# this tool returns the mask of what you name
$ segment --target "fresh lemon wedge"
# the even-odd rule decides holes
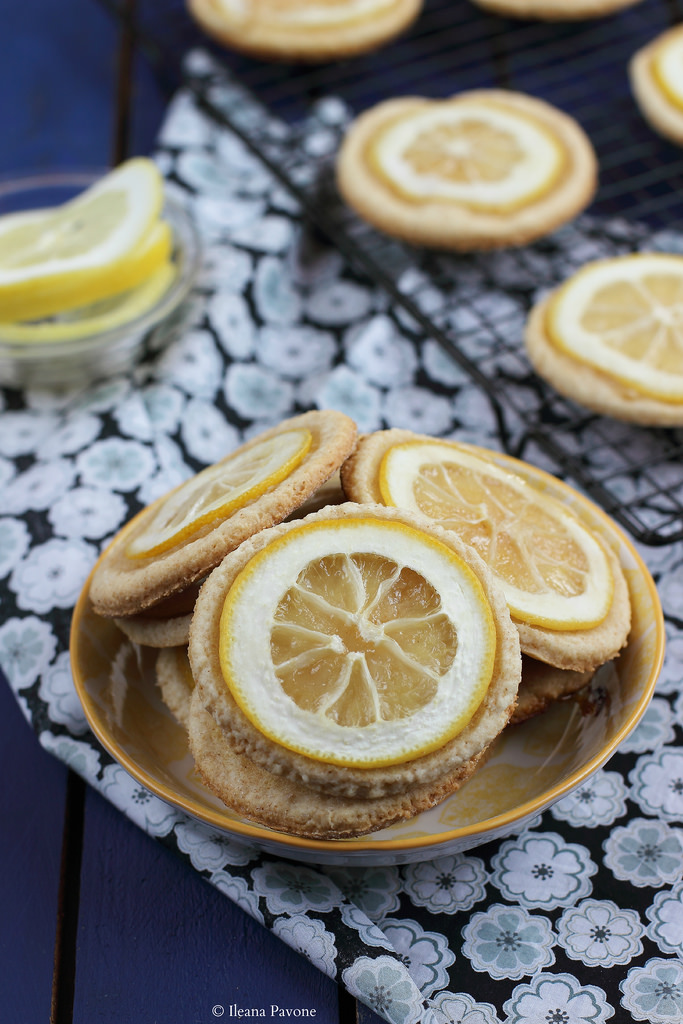
[[[152,160],[137,157],[123,164],[74,199],[58,207],[8,214],[0,219],[0,321],[32,320],[51,315],[119,293],[141,282],[168,259],[171,243],[169,226],[160,224],[159,217],[163,202],[163,181]]]
[[[302,461],[312,445],[312,435],[308,429],[295,429],[278,433],[241,451],[232,454],[197,474],[174,490],[159,505],[155,514],[143,531],[134,536],[126,550],[128,557],[137,558],[156,556],[193,537],[204,527],[228,516],[257,498],[286,478]]]
[[[500,213],[522,208],[552,189],[565,167],[567,158],[562,146],[544,125],[525,112],[485,98],[462,97],[446,101],[421,101],[389,122],[377,135],[368,149],[368,159],[374,171],[386,185],[405,199],[416,203],[435,200],[451,200],[476,210]]]
[[[683,401],[683,257],[678,255],[650,254],[635,254],[589,263],[562,286],[549,301],[546,318],[546,329],[549,341],[569,356],[602,372],[637,392],[663,401],[675,403]]]
[[[379,484],[384,503],[419,512],[457,533],[461,540],[476,550],[493,572],[503,590],[512,615],[520,621],[557,630],[589,629],[605,619],[612,602],[613,580],[607,556],[600,544],[564,506],[520,477],[498,466],[494,461],[454,443],[411,441],[390,447],[380,463]]]
[[[239,707],[259,731],[279,745],[326,763],[367,768],[402,763],[439,748],[466,727],[483,699],[492,678],[496,646],[496,625],[480,581],[471,569],[448,545],[404,523],[363,517],[306,522],[277,537],[251,558],[235,579],[225,599],[220,626],[220,661],[225,681]]]
[[[169,288],[177,273],[176,267],[170,262],[166,262],[140,285],[120,295],[101,300],[88,306],[71,310],[53,318],[35,322],[9,323],[0,323],[0,340],[5,343],[38,344],[67,341],[74,341],[111,331],[125,324],[131,324],[154,307]]]
[[[673,105],[683,110],[683,31],[668,32],[656,49],[652,61],[652,73],[658,85]]]

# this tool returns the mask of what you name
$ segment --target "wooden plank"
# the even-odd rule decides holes
[[[48,1021],[50,1012],[52,975],[67,769],[43,750],[26,722],[6,681],[0,674],[0,774],[5,782],[0,787],[0,819],[3,824],[3,840],[0,844],[0,955],[2,986],[2,1019],[9,1021]]]

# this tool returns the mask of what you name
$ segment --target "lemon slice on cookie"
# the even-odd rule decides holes
[[[409,525],[370,517],[307,521],[277,537],[249,560],[230,587],[222,611],[220,629],[220,660],[224,679],[237,704],[259,732],[281,746],[325,763],[366,768],[402,763],[439,748],[464,729],[483,700],[492,677],[496,648],[496,625],[481,582],[465,561],[448,545]]]

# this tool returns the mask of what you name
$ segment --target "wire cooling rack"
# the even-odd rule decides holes
[[[419,339],[435,338],[488,396],[498,416],[504,441],[514,438],[514,454],[524,456],[539,448],[558,474],[572,480],[644,544],[661,545],[683,538],[683,430],[647,429],[589,413],[559,396],[533,373],[522,350],[521,329],[535,290],[556,286],[566,272],[567,246],[577,266],[593,257],[648,247],[651,241],[683,251],[683,152],[654,134],[640,116],[630,92],[626,68],[632,53],[683,17],[678,0],[646,0],[615,16],[581,23],[550,24],[506,19],[486,14],[468,0],[427,0],[422,16],[407,34],[372,55],[313,67],[255,61],[211,47],[221,64],[273,114],[288,125],[287,133],[263,133],[218,106],[200,81],[184,79],[208,115],[236,132],[296,196],[316,226],[328,236],[360,272],[385,289]],[[510,88],[541,97],[576,117],[590,136],[599,157],[601,179],[597,198],[573,236],[565,236],[563,260],[553,238],[514,251],[460,257],[427,252],[392,242],[364,224],[341,202],[334,184],[334,145],[312,152],[308,145],[307,122],[320,100],[336,96],[352,114],[393,95],[445,96],[466,89],[492,86]],[[139,0],[134,31],[141,46],[171,82],[189,45],[209,45],[176,2],[164,5],[163,21],[153,1]],[[509,301],[501,305],[485,299],[503,293]],[[467,285],[475,272],[479,286],[474,296]],[[511,418],[522,430],[508,431]]]

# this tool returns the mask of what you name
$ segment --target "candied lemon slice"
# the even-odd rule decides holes
[[[652,72],[656,82],[672,104],[683,110],[683,31],[667,32],[665,37],[656,48],[652,62]]]
[[[272,24],[280,24],[288,26],[297,26],[303,29],[343,25],[368,18],[372,18],[377,12],[395,5],[396,0],[316,0],[316,2],[303,4],[298,0],[219,0],[219,5],[232,17],[245,20],[250,17],[268,20]]]
[[[613,579],[607,556],[599,542],[561,504],[520,477],[498,466],[495,462],[454,443],[414,441],[392,446],[385,454],[380,465],[379,484],[384,503],[420,512],[454,532],[483,558],[500,583],[513,616],[521,621],[558,630],[571,630],[594,627],[606,617],[612,601]]]
[[[496,625],[480,581],[469,566],[445,544],[406,524],[364,517],[303,523],[275,539],[248,561],[227,593],[221,618],[220,655],[223,678],[241,709],[259,731],[280,745],[326,763],[370,768],[401,763],[438,748],[465,728],[484,697],[492,677],[496,646]]]
[[[571,357],[602,372],[639,393],[668,402],[683,402],[683,257],[678,255],[652,254],[636,254],[589,263],[563,285],[549,301],[546,318],[546,332],[551,343]]]
[[[374,171],[393,190],[409,201],[451,200],[481,211],[508,212],[528,205],[553,187],[566,165],[567,157],[563,146],[544,125],[525,112],[482,98],[463,97],[445,101],[421,101],[380,130],[368,149],[368,159]]]
[[[308,429],[295,429],[281,432],[246,449],[230,454],[226,458],[202,471],[171,492],[161,503],[148,525],[132,539],[126,550],[128,557],[148,557],[160,554],[189,539],[207,525],[231,515],[285,479],[302,461],[312,445],[312,435]]]
[[[143,158],[134,158],[113,171],[74,199],[58,207],[8,214],[0,218],[0,321],[23,320],[47,316],[118,293],[141,282],[167,259],[170,246],[168,225],[160,232],[157,224],[163,201],[163,181],[153,161]]]

